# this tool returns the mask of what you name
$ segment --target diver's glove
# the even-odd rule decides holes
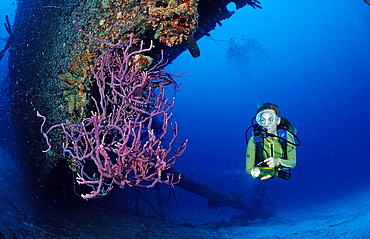
[[[264,160],[264,162],[270,167],[277,167],[281,165],[281,161],[280,160],[282,159],[278,158],[271,157]]]

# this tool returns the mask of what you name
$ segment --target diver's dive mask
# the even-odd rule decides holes
[[[264,111],[260,111],[256,116],[256,120],[259,125],[263,127],[267,127],[273,125],[278,118],[273,110],[262,110]]]

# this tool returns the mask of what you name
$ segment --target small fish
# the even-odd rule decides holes
[[[370,4],[370,0],[364,0],[364,2],[368,4],[369,6]]]

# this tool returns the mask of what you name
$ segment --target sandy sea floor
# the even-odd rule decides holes
[[[160,221],[145,219],[96,208],[82,207],[75,208],[71,207],[50,210],[42,215],[16,209],[9,200],[2,200],[1,203],[0,232],[5,236],[0,238],[146,238],[150,239],[161,238],[262,238],[266,239],[287,238],[370,238],[370,192],[362,192],[329,204],[325,204],[278,213],[276,216],[265,221],[256,221],[247,226],[239,227],[217,227],[212,223],[200,225],[190,225],[186,226],[168,221]]]

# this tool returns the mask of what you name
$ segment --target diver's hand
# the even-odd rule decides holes
[[[264,162],[270,167],[277,167],[281,164],[280,159],[281,158],[277,158],[271,157],[264,160]]]

